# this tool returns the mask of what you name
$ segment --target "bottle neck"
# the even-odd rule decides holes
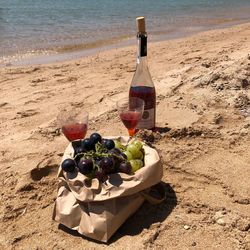
[[[144,33],[138,33],[137,36],[138,47],[137,56],[137,64],[145,64],[148,62],[146,61],[147,55],[147,34],[146,32]]]

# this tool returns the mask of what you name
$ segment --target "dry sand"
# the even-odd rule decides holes
[[[50,65],[0,69],[0,133],[1,137],[0,154],[0,183],[1,187],[0,220],[0,249],[103,249],[213,249],[250,249],[250,119],[250,23],[230,28],[201,33],[187,38],[149,44],[149,66],[157,91],[157,120],[158,132],[150,133],[146,137],[158,151],[164,164],[164,181],[168,190],[166,202],[158,206],[145,203],[138,212],[122,226],[107,245],[93,242],[69,232],[51,220],[54,200],[57,193],[57,182],[56,175],[61,157],[68,142],[61,133],[56,123],[56,116],[65,109],[84,110],[90,111],[90,124],[88,134],[96,130],[103,135],[125,135],[126,131],[119,119],[115,107],[115,101],[126,95],[135,69],[135,46],[104,52],[78,60]]]

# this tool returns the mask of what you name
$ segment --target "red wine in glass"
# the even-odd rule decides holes
[[[135,128],[142,116],[144,108],[144,102],[142,99],[135,97],[127,97],[119,100],[118,100],[116,104],[119,116],[125,126],[128,130],[129,136],[133,136],[135,133]]]
[[[121,113],[120,114],[120,118],[125,126],[128,130],[130,136],[134,135],[136,125],[137,125],[141,117],[141,112],[135,111],[125,111]]]
[[[83,123],[69,123],[71,124],[66,124],[62,126],[62,131],[66,138],[70,141],[72,141],[82,139],[84,138],[87,132],[87,124]]]

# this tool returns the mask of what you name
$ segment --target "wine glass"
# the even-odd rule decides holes
[[[135,129],[137,125],[141,118],[144,111],[144,106],[145,104],[143,100],[139,98],[135,97],[127,97],[117,101],[116,105],[120,118],[125,126],[128,130],[129,136],[133,136],[135,133]]]
[[[59,119],[61,124],[62,132],[65,136],[70,142],[77,140],[83,139],[86,135],[88,126],[88,119],[89,115],[87,111],[83,111],[78,113],[71,111],[69,112],[63,112],[63,113]]]

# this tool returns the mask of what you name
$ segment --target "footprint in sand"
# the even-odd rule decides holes
[[[33,181],[39,181],[44,177],[51,175],[56,175],[57,171],[59,166],[56,164],[53,164],[49,165],[45,165],[45,166],[33,169],[30,172],[30,176]]]
[[[5,73],[13,75],[14,74],[27,74],[35,72],[41,69],[39,68],[41,67],[34,67],[32,68],[27,69],[29,70],[24,69],[26,70],[22,69],[11,69],[7,72]]]
[[[0,102],[0,108],[5,108],[3,109],[8,108],[6,107],[10,104],[6,102],[2,102],[1,104]]]
[[[57,171],[59,167],[57,160],[53,159],[55,158],[51,156],[54,154],[50,153],[52,154],[47,154],[43,156],[43,157],[40,161],[36,166],[36,167],[31,170],[30,169],[29,176],[33,181],[38,181],[45,177],[52,175],[52,176],[56,175]]]
[[[38,102],[35,100],[30,100],[28,101],[27,101],[23,104],[26,105],[36,103]]]
[[[38,86],[38,83],[44,82],[48,79],[44,78],[39,78],[31,80],[31,82],[30,86],[34,87]]]
[[[31,80],[31,83],[38,83],[46,81],[46,78],[39,78]]]
[[[71,102],[70,104],[72,107],[79,108],[83,107],[85,103],[83,102]]]
[[[56,73],[55,75],[54,73],[54,77],[59,77],[64,76],[64,75],[60,73]]]
[[[44,95],[40,96],[35,99],[27,101],[24,103],[25,105],[33,103],[37,103],[46,99],[50,98],[51,97],[47,95]]]
[[[72,82],[76,82],[78,79],[78,77],[68,77],[66,78],[62,78],[57,80],[57,82],[64,83]]]
[[[17,112],[17,117],[15,118],[24,118],[28,117],[33,116],[39,113],[38,111],[33,109],[28,109],[30,110],[21,111]]]
[[[54,177],[57,173],[59,166],[59,165],[54,162],[52,162],[48,159],[49,160],[42,160],[43,163],[42,164],[40,163],[34,168],[20,178],[19,179],[15,188],[16,193],[21,192],[27,192],[38,189],[37,184],[37,183],[45,177],[46,177],[50,176],[54,178]]]

